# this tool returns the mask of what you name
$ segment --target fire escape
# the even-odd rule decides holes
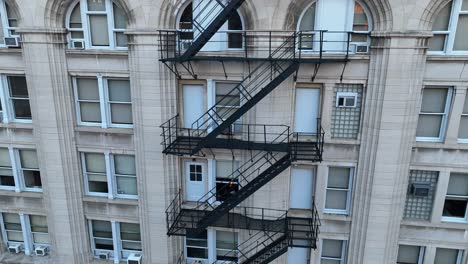
[[[249,72],[245,78],[221,98],[188,128],[182,126],[179,114],[161,125],[163,141],[163,153],[181,156],[203,156],[205,151],[215,149],[237,149],[250,151],[250,159],[233,172],[229,179],[236,184],[229,184],[211,189],[192,206],[187,206],[180,190],[166,211],[168,235],[184,236],[201,234],[207,227],[222,227],[257,231],[250,238],[239,245],[235,251],[227,254],[238,256],[232,262],[245,264],[249,263],[262,264],[269,263],[286,252],[289,247],[302,247],[315,249],[319,230],[320,221],[314,204],[306,217],[295,217],[284,211],[238,206],[245,200],[297,161],[322,162],[324,132],[318,118],[315,133],[302,133],[292,132],[288,126],[276,125],[241,124],[238,120],[284,81],[297,73],[301,63],[311,63],[315,65],[314,78],[321,64],[329,62],[347,63],[350,41],[350,33],[321,31],[313,32],[259,31],[245,31],[235,33],[241,35],[243,50],[242,55],[218,56],[203,52],[203,48],[246,0],[200,0],[194,7],[193,28],[189,30],[160,30],[160,60],[179,78],[182,69],[197,79],[192,63],[196,61],[212,61],[221,62],[223,67],[225,61],[242,61],[248,64]],[[347,39],[343,44],[344,55],[327,57],[324,47],[326,34],[346,34]],[[240,106],[219,111],[222,106],[235,104],[240,97]],[[308,49],[310,56],[302,56],[302,49]]]

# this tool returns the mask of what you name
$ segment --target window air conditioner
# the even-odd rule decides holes
[[[46,256],[48,253],[49,248],[46,246],[39,246],[35,247],[35,254],[38,256]]]
[[[104,260],[108,260],[110,256],[110,253],[108,252],[100,251],[102,252],[98,252],[98,258]]]
[[[142,255],[139,253],[131,253],[127,259],[127,264],[139,264],[141,263]]]
[[[76,49],[84,49],[85,47],[84,40],[72,40],[71,43],[71,48]]]
[[[429,196],[431,185],[430,183],[412,183],[411,185],[410,192],[413,196],[420,197],[425,197]]]
[[[21,252],[21,244],[11,244],[10,246],[9,244],[8,251],[11,253],[17,254]]]
[[[369,51],[369,46],[367,45],[356,45],[356,53],[359,54],[367,54]]]
[[[5,44],[7,47],[16,48],[20,47],[20,38],[18,37],[5,37],[4,40]]]

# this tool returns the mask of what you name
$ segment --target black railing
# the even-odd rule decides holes
[[[329,55],[343,55],[347,58],[350,54],[363,53],[368,53],[369,42],[353,42],[352,37],[358,35],[363,35],[370,36],[366,33],[349,31],[329,31],[325,30],[309,31],[262,31],[240,30],[231,30],[227,31],[219,31],[214,34],[215,38],[209,41],[201,51],[193,60],[203,60],[213,56],[217,60],[236,60],[275,60],[285,60],[286,58],[274,57],[275,50],[283,45],[284,41],[291,36],[294,36],[296,60],[305,60],[312,55],[316,55],[319,59]],[[163,61],[177,61],[192,44],[194,39],[187,37],[187,30],[159,30],[159,43],[160,59]],[[230,38],[228,37],[234,34],[238,35],[242,40]],[[358,46],[366,46],[365,50],[358,50]]]

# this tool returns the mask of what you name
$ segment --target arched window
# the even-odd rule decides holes
[[[371,18],[367,8],[361,3],[353,0],[349,0],[347,5],[338,4],[336,1],[319,0],[310,4],[301,15],[298,24],[298,29],[301,33],[300,45],[300,49],[305,50],[312,50],[317,49],[320,43],[317,30],[326,30],[330,31],[323,34],[324,41],[324,49],[328,48],[330,52],[335,52],[346,51],[346,47],[342,46],[348,41],[348,34],[339,32],[352,32],[350,42],[350,52],[367,52],[368,43],[370,39],[369,35],[372,29]]]
[[[243,33],[241,32],[244,28],[242,18],[237,11],[219,30],[210,40],[201,51],[217,51],[229,49],[243,49]],[[182,48],[188,47],[193,40],[195,35],[197,35],[195,31],[199,29],[193,25],[194,14],[193,5],[191,1],[183,10],[179,18],[178,17],[177,29],[181,31],[180,36],[182,44]],[[200,6],[196,7],[202,11],[199,12],[205,12],[204,8]],[[203,20],[198,22],[203,26]],[[205,8],[210,9],[211,7]],[[206,14],[201,15],[205,16]]]
[[[127,37],[124,33],[127,25],[127,18],[122,8],[115,2],[111,0],[83,0],[74,2],[68,14],[67,21],[67,28],[69,32],[68,36],[70,48],[83,49],[127,49]]]
[[[435,20],[432,28],[434,36],[429,41],[429,53],[442,54],[446,53],[451,54],[467,54],[468,52],[468,29],[468,1],[464,0],[454,0],[446,5],[439,13]]]
[[[0,32],[0,46],[5,46],[5,38],[11,38],[20,37],[16,34],[15,30],[17,26],[18,20],[18,15],[14,9],[13,9],[6,3],[2,0],[0,0],[0,25],[2,29]]]

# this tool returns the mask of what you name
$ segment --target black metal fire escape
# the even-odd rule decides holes
[[[292,246],[297,247],[316,248],[320,222],[314,205],[310,211],[309,215],[303,218],[290,216],[287,212],[257,208],[239,207],[242,202],[285,170],[295,161],[304,160],[315,162],[322,162],[324,132],[318,118],[316,133],[304,134],[291,132],[289,127],[278,125],[255,125],[243,124],[239,122],[245,114],[283,82],[297,72],[301,63],[313,63],[319,66],[325,62],[344,62],[348,60],[350,33],[346,42],[346,52],[344,57],[327,59],[323,58],[324,31],[315,32],[317,55],[311,58],[301,58],[303,33],[291,32],[266,33],[267,46],[263,51],[259,49],[257,57],[249,56],[248,46],[253,42],[248,32],[242,33],[244,43],[245,55],[240,57],[196,56],[229,18],[234,14],[244,1],[240,0],[202,0],[194,7],[193,36],[188,47],[180,45],[188,41],[184,31],[160,31],[161,61],[180,78],[176,64],[179,64],[195,77],[190,61],[205,60],[244,60],[250,64],[253,60],[257,65],[242,81],[219,100],[189,127],[183,127],[178,115],[161,125],[163,141],[163,153],[174,155],[202,156],[205,149],[239,149],[251,151],[251,158],[230,175],[231,184],[213,188],[192,206],[186,206],[180,190],[166,211],[168,234],[181,236],[201,234],[209,226],[254,230],[258,231],[236,249],[237,263],[267,264],[283,254]],[[219,111],[223,106],[234,105],[240,97],[239,106]]]

